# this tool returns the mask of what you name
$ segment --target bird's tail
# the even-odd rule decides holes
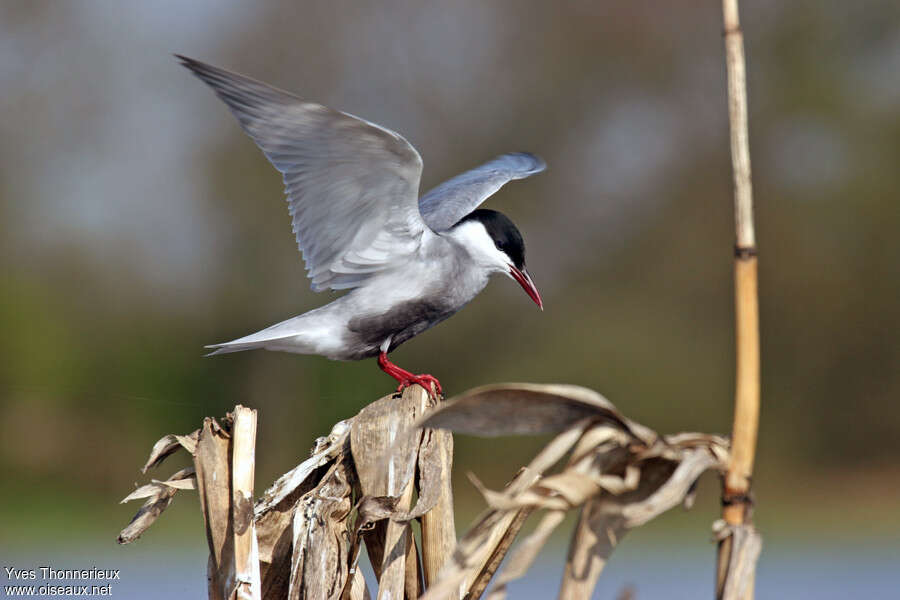
[[[315,349],[310,343],[310,338],[305,318],[308,314],[292,318],[255,333],[228,342],[204,346],[212,351],[204,356],[210,356],[259,349],[277,350],[298,353],[314,353]]]
[[[238,344],[231,342],[226,343],[207,345],[203,348],[212,349],[214,350],[204,355],[206,357],[243,351],[261,348],[265,348],[265,344]]]

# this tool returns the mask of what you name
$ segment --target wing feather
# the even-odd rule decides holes
[[[508,182],[517,179],[521,179],[545,170],[546,164],[542,159],[532,154],[523,152],[502,155],[480,166],[456,176],[432,189],[419,200],[419,210],[424,221],[431,229],[437,232],[448,230]]]
[[[422,162],[418,153],[401,135],[359,118],[313,103],[258,81],[178,55],[183,65],[211,87],[226,104],[244,129],[283,176],[294,233],[315,290],[348,288],[360,285],[373,273],[398,265],[415,253],[427,228],[419,212],[417,198]]]

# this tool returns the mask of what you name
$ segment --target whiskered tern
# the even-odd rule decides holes
[[[363,119],[319,105],[247,77],[177,55],[187,68],[211,87],[283,177],[294,232],[314,290],[351,290],[328,304],[233,341],[208,346],[214,355],[260,348],[297,353],[321,355],[334,360],[357,360],[377,356],[379,367],[399,382],[398,390],[415,383],[441,394],[441,385],[433,375],[411,373],[390,362],[387,354],[403,343],[456,313],[484,289],[491,275],[501,273],[515,280],[541,309],[542,299],[526,268],[524,243],[518,228],[502,213],[477,207],[509,181],[527,177],[545,170],[545,162],[530,153],[508,153],[450,179],[418,198],[422,161],[418,152],[399,134]]]

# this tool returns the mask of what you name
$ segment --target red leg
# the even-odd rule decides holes
[[[432,384],[437,394],[442,395],[442,389],[439,381],[433,376],[429,374],[424,374],[416,375],[396,365],[389,360],[385,352],[380,352],[378,359],[378,365],[383,371],[398,381],[398,392],[413,384],[417,384],[421,386],[433,395]]]

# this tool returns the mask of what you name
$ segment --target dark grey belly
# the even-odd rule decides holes
[[[388,337],[392,337],[388,353],[401,344],[449,317],[456,311],[445,302],[419,300],[399,304],[383,314],[358,316],[348,322],[352,345],[358,349],[352,359],[368,358],[378,354],[383,343]]]

